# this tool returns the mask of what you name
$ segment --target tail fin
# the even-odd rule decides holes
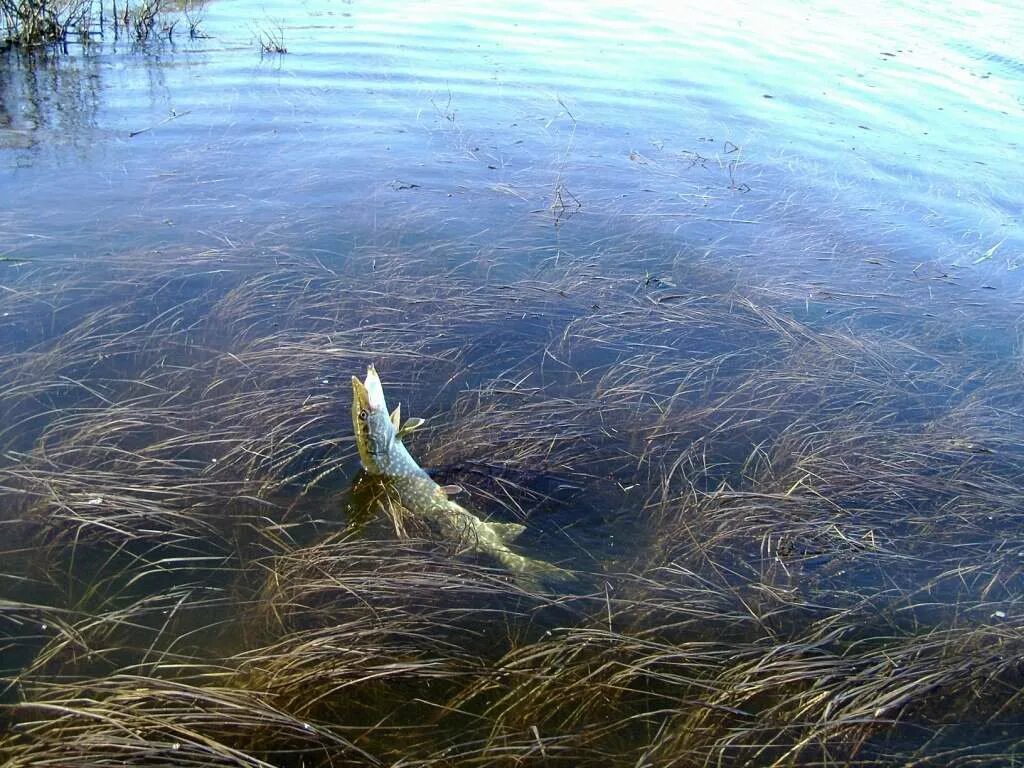
[[[534,592],[545,592],[558,585],[564,585],[577,582],[578,578],[573,572],[539,559],[530,558],[508,551],[499,554],[499,560],[510,570],[517,585],[524,590]]]

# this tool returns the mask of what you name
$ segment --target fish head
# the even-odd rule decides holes
[[[387,452],[396,438],[397,430],[388,412],[380,379],[373,365],[369,365],[364,382],[360,381],[357,376],[352,377],[353,398],[352,407],[353,428],[361,461],[365,470],[373,474],[381,474],[380,460]]]

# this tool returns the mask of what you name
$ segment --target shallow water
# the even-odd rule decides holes
[[[91,675],[130,667],[136,647],[161,648],[173,617],[174,651],[202,658],[254,652],[266,615],[230,629],[256,603],[280,601],[301,568],[266,563],[318,563],[342,587],[331,542],[354,519],[381,557],[380,572],[404,574],[391,522],[348,490],[359,466],[351,442],[349,377],[376,361],[390,401],[431,420],[409,446],[441,483],[463,484],[468,507],[529,525],[522,550],[587,573],[569,593],[597,594],[599,629],[647,636],[675,623],[658,612],[692,578],[715,587],[735,643],[820,645],[844,660],[887,638],[991,628],[998,646],[1020,644],[1024,433],[1021,363],[1024,64],[1018,51],[1024,12],[997,4],[785,4],[622,8],[598,2],[560,4],[324,2],[215,2],[206,9],[203,38],[133,44],[123,37],[54,52],[0,53],[0,445],[5,528],[14,531],[4,565],[6,672],[60,673],[87,657]],[[1020,704],[948,722],[940,699],[928,698],[908,715],[913,728],[880,737],[860,757],[898,761],[955,748],[969,757],[1013,752]],[[438,637],[487,659],[556,630],[585,631],[586,620],[523,610],[516,596],[467,590],[487,619],[438,628]],[[50,654],[55,623],[128,612],[136,623],[114,652]],[[327,608],[361,585],[309,601],[291,628],[343,624]],[[648,712],[604,747],[627,755],[662,725]],[[460,563],[488,566],[463,555],[422,565],[439,579]],[[259,36],[282,35],[287,54],[260,54]],[[888,704],[849,713],[851,723],[889,717]],[[449,616],[464,594],[456,588],[437,614]],[[715,633],[688,626],[673,643]],[[474,713],[498,706],[465,694]],[[858,627],[828,635],[838,616]]]
[[[123,41],[29,63],[11,55],[4,60],[3,177],[5,251],[32,252],[33,236],[48,236],[85,257],[124,238],[133,245],[204,243],[221,236],[244,240],[266,227],[283,228],[281,244],[340,250],[345,241],[390,243],[400,229],[406,238],[480,239],[496,247],[551,243],[548,211],[559,183],[580,201],[582,218],[569,228],[587,244],[595,225],[626,238],[640,225],[663,240],[648,247],[701,249],[714,242],[715,258],[779,256],[796,279],[812,265],[824,272],[856,247],[885,256],[885,270],[857,260],[881,289],[892,280],[888,270],[935,261],[971,282],[977,279],[1013,286],[1021,250],[1019,121],[1024,99],[1015,42],[1020,12],[994,3],[964,8],[888,4],[855,12],[842,5],[757,9],[754,4],[623,10],[588,2],[569,6],[461,4],[221,4],[207,10],[207,39],[135,48]],[[255,57],[253,35],[282,25],[289,54]]]

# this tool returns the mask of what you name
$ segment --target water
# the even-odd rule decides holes
[[[630,765],[674,759],[760,765],[793,747],[796,762],[827,758],[901,763],[947,753],[1004,763],[1020,750],[1019,667],[1024,492],[1021,363],[1024,66],[1022,9],[995,4],[661,5],[311,2],[214,3],[205,10],[203,38],[112,39],[65,52],[0,53],[0,481],[10,539],[3,568],[4,673],[32,681],[175,679],[170,657],[237,672],[246,691],[258,681],[298,728],[346,723],[380,759],[551,759],[603,766],[611,753]],[[348,416],[350,376],[377,362],[389,401],[431,421],[409,447],[440,482],[465,486],[460,500],[484,515],[527,523],[522,550],[586,574],[543,610],[508,590],[487,559],[406,549],[360,483]],[[354,705],[336,696],[337,659],[297,684],[267,659],[312,665],[332,627],[350,628],[399,673],[394,684],[350,684]],[[693,692],[649,658],[690,657]],[[786,655],[835,665],[799,685]],[[294,733],[277,752],[260,736],[240,747],[286,763]],[[271,34],[288,53],[261,53],[257,40]],[[9,701],[57,694],[9,687]],[[410,657],[449,673],[407,672]],[[36,745],[65,738],[44,726]],[[521,678],[503,677],[523,653]],[[337,543],[351,521],[359,536]]]
[[[137,222],[132,241],[193,242],[199,230],[241,236],[257,227],[301,220],[311,229],[364,235],[383,219],[426,206],[456,234],[504,230],[548,205],[559,180],[585,204],[587,216],[614,215],[623,229],[633,217],[663,217],[661,232],[689,243],[724,237],[731,252],[767,247],[763,231],[784,217],[827,225],[823,246],[849,232],[874,233],[874,245],[909,263],[932,259],[1005,281],[1020,257],[1019,139],[1015,128],[1023,97],[1013,41],[1019,15],[995,4],[969,12],[907,6],[853,13],[842,6],[761,10],[752,7],[615,10],[587,2],[554,11],[528,5],[501,10],[478,4],[345,6],[212,7],[204,27],[212,37],[139,51],[124,43],[28,66],[11,57],[5,63],[5,200],[16,186],[18,204],[4,207],[18,228],[7,247],[27,247],[14,235],[43,228],[55,238],[111,237],[110,217]],[[254,57],[253,31],[275,28],[284,18],[288,56]],[[755,220],[755,225],[715,225],[714,218]],[[131,132],[156,126],[173,113],[187,115],[132,138]],[[1000,242],[989,263],[973,263]]]

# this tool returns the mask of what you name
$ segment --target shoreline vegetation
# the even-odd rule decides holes
[[[0,48],[8,46],[28,48],[47,46],[65,47],[72,39],[86,45],[94,39],[112,35],[115,40],[123,36],[142,43],[157,35],[171,38],[182,32],[193,38],[203,36],[201,24],[208,0],[120,0],[43,0],[0,0]]]
[[[801,321],[785,296],[702,281],[683,261],[664,280],[693,290],[662,289],[613,252],[543,261],[512,281],[480,278],[501,269],[448,242],[421,254],[358,249],[333,262],[243,246],[177,254],[123,253],[98,261],[7,264],[0,304],[0,497],[3,672],[0,761],[6,768],[73,765],[256,766],[976,766],[1008,763],[1024,752],[1024,612],[1021,604],[1024,449],[1019,359],[951,339],[948,325],[924,315],[901,336],[842,312]],[[467,504],[498,519],[531,522],[524,548],[580,573],[581,588],[557,595],[519,589],[497,565],[416,536],[404,539],[351,488],[357,461],[348,423],[348,378],[372,360],[380,367],[404,412],[429,419],[410,441],[416,457],[465,489]],[[962,310],[1012,339],[1017,320],[994,305],[963,302]],[[503,326],[500,345],[486,331]]]

